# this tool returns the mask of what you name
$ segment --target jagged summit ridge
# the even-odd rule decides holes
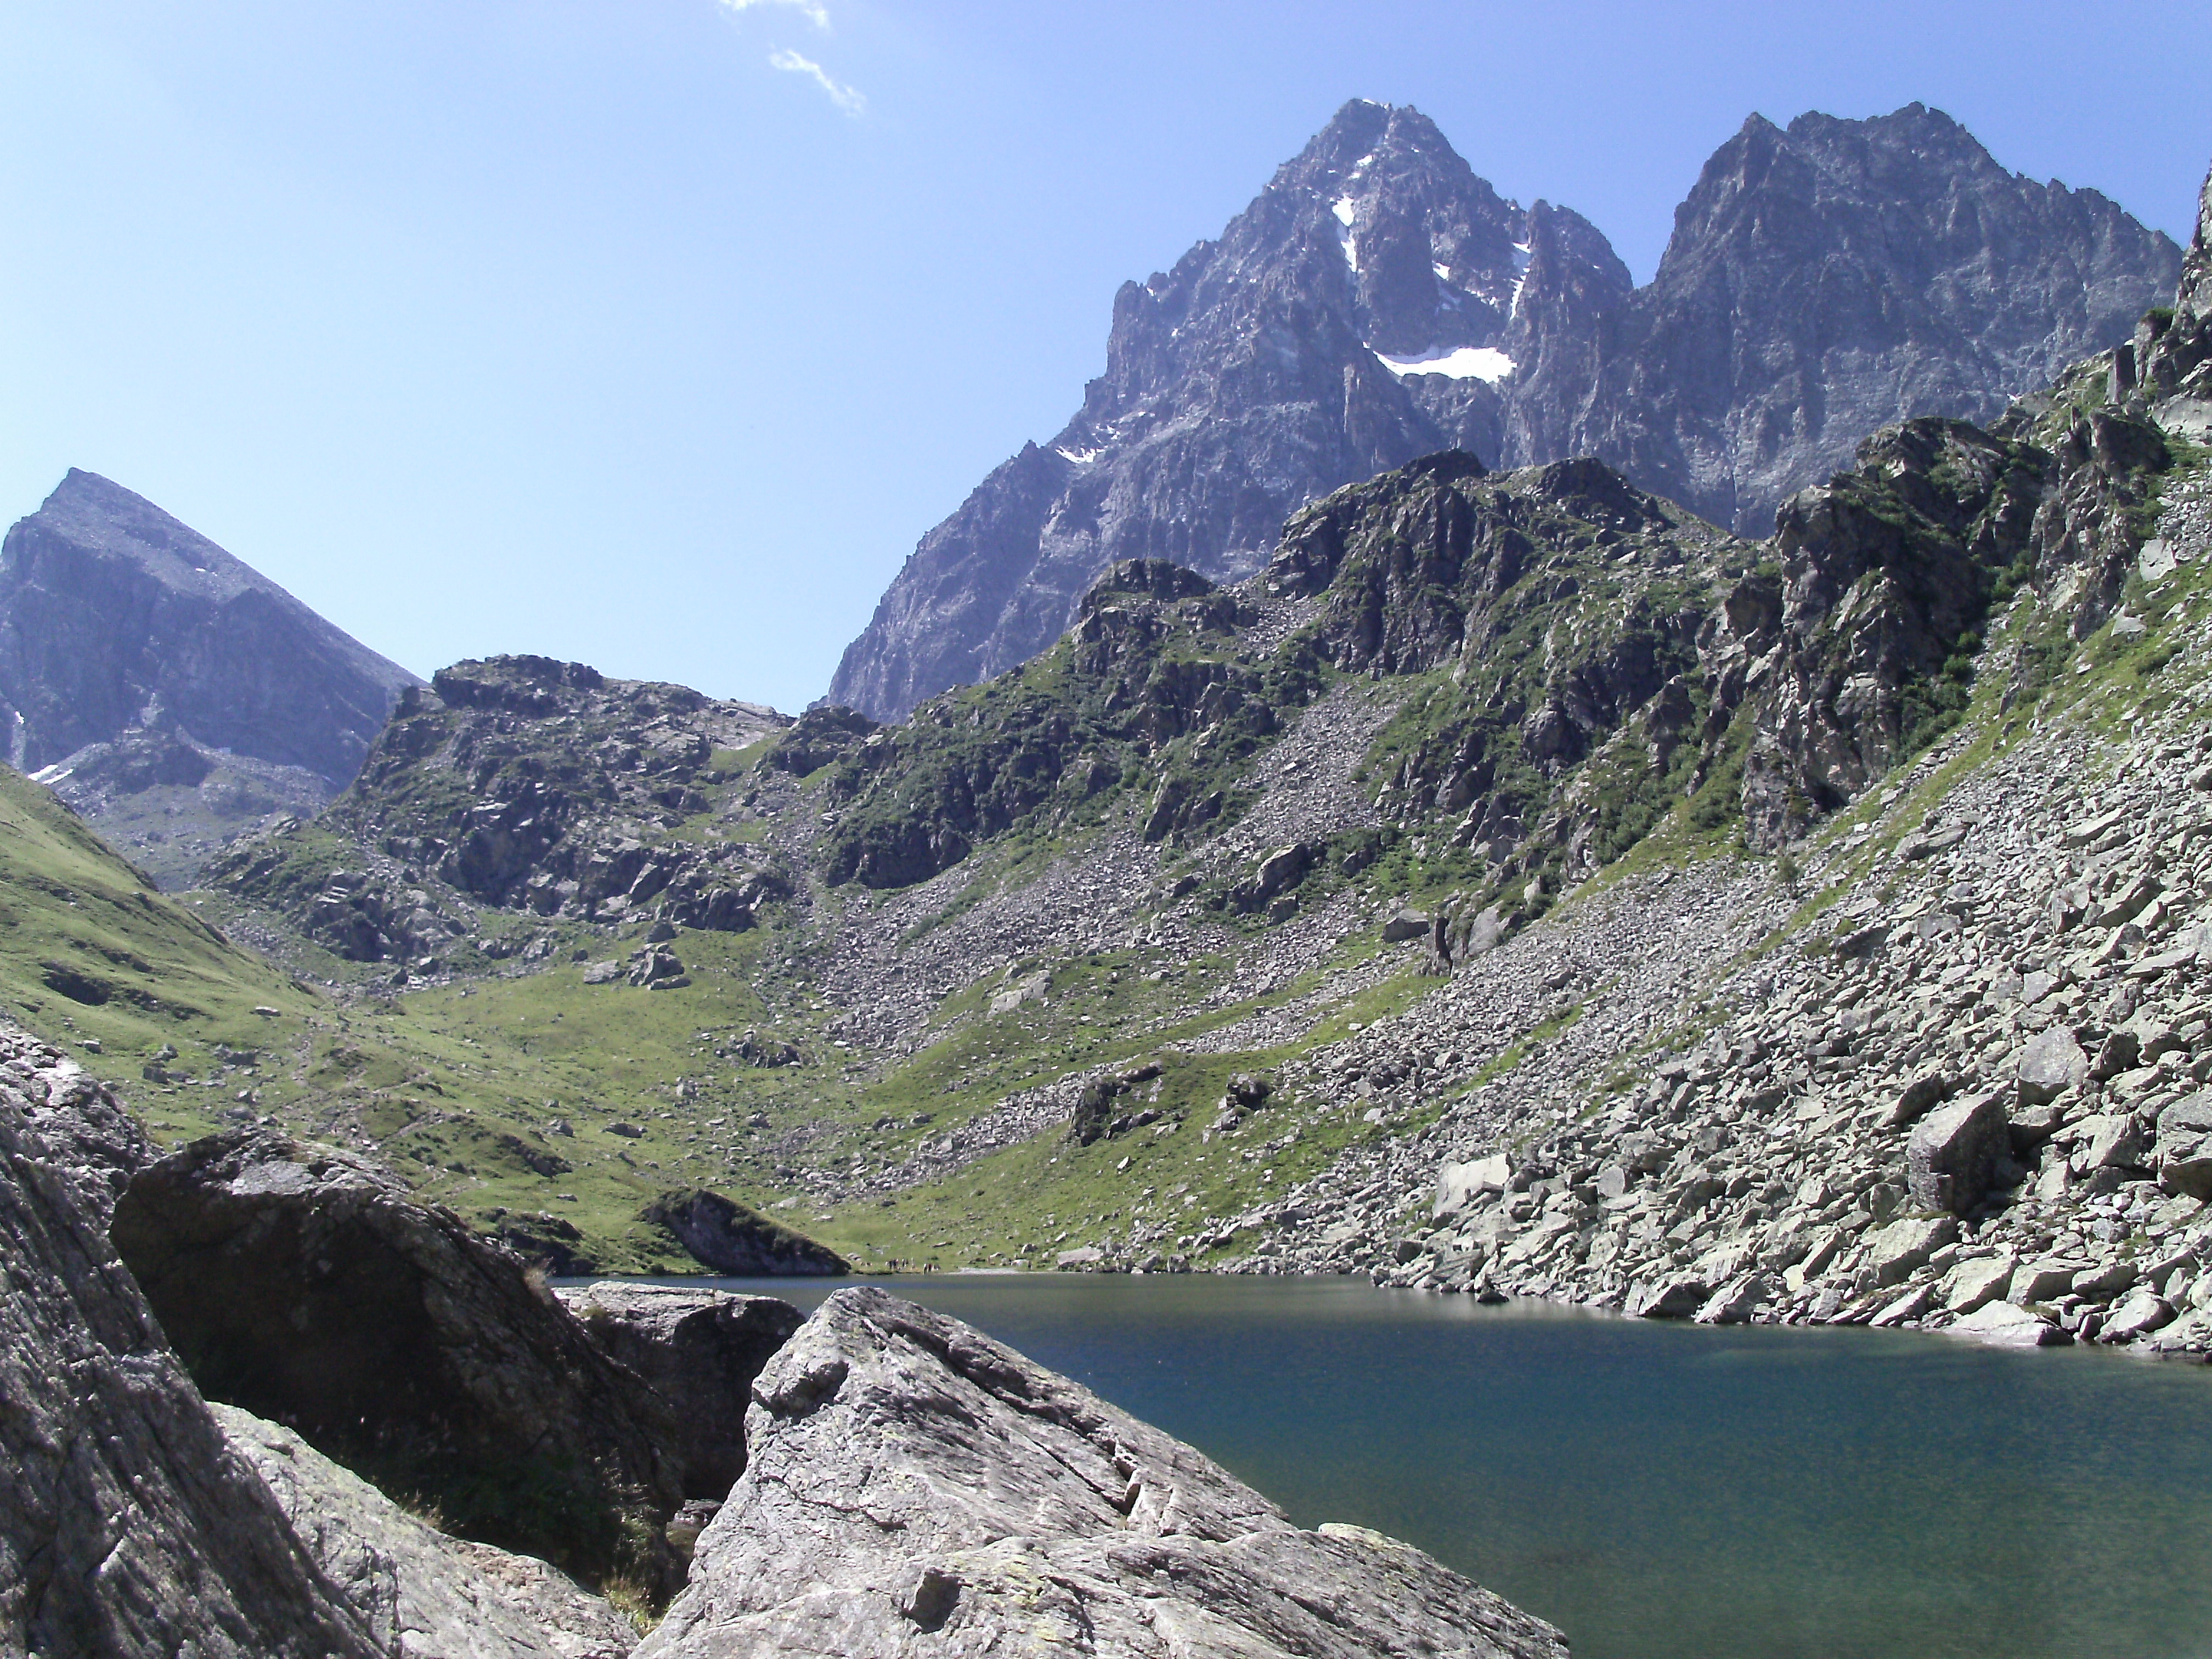
[[[830,698],[878,714],[899,714],[944,686],[987,678],[1032,655],[1063,631],[1083,593],[1108,564],[1128,557],[1166,558],[1224,580],[1256,569],[1288,512],[1333,489],[1476,434],[1474,447],[1497,453],[1498,382],[1534,338],[1528,324],[1586,295],[1625,296],[1630,278],[1600,234],[1577,216],[1543,204],[1524,210],[1479,179],[1419,110],[1349,103],[1223,232],[1145,283],[1126,283],[1115,298],[1106,372],[1087,386],[1082,410],[1048,445],[1025,447],[924,540],[839,668]]]
[[[837,669],[829,700],[894,719],[944,687],[986,678],[1043,650],[1067,624],[1091,580],[1117,558],[1166,558],[1228,580],[1260,567],[1285,514],[1333,489],[1450,446],[1507,468],[1596,453],[1650,488],[1744,534],[1762,534],[1787,496],[1849,465],[1857,440],[1881,425],[1928,414],[1984,420],[2079,356],[2119,342],[2175,279],[2179,250],[2097,194],[2008,173],[1954,119],[1917,104],[1869,121],[1804,115],[1784,129],[1756,115],[1712,157],[1681,210],[1658,277],[1643,290],[1588,220],[1542,200],[1524,210],[1479,178],[1417,109],[1348,103],[1222,233],[1115,297],[1106,368],[1063,432],[1003,465],[921,544]]]
[[[2177,272],[2176,249],[2096,191],[2032,180],[2006,170],[1953,118],[1917,103],[1870,121],[1806,113],[1782,128],[1756,114],[1710,159],[1681,208],[1656,277],[1620,314],[1581,411],[1542,406],[1540,441],[1558,453],[1599,453],[1650,487],[1745,533],[1763,533],[1783,498],[1847,466],[1858,439],[1883,425],[1928,413],[1985,422],[2080,357],[2125,338],[2145,308],[2165,296]]]

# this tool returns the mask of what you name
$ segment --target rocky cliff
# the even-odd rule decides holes
[[[98,476],[73,469],[36,513],[15,523],[0,546],[0,718],[8,723],[10,764],[37,775],[166,874],[183,882],[223,841],[283,809],[313,811],[351,779],[410,674],[354,641],[267,579],[143,498]]]
[[[2082,356],[2127,339],[2144,310],[2172,290],[2178,251],[2096,191],[2038,183],[2008,172],[1957,122],[1917,104],[1871,121],[1804,114],[1782,130],[1756,115],[1710,159],[1682,206],[1656,278],[1611,322],[1595,380],[1576,398],[1530,400],[1531,442],[1559,453],[1602,454],[1644,486],[1747,533],[1765,533],[1783,499],[1843,465],[1863,435],[1905,417],[1937,414],[1985,422]]]
[[[109,1192],[118,1146],[116,1103],[45,1045],[12,1031],[0,1037],[0,1243],[9,1268],[0,1285],[0,1395],[9,1404],[0,1421],[0,1650],[62,1659],[143,1653],[369,1658],[385,1650],[308,1554],[257,1476],[232,1452],[84,1199]]]
[[[195,1142],[139,1171],[122,1196],[111,1229],[118,1249],[194,1377],[210,1396],[295,1427],[320,1450],[421,1506],[436,1509],[459,1534],[543,1556],[597,1583],[618,1574],[659,1590],[675,1571],[661,1532],[684,1495],[671,1404],[605,1356],[514,1255],[476,1237],[451,1212],[412,1201],[397,1182],[362,1158],[252,1129]]]
[[[1806,115],[1784,131],[1756,117],[1711,159],[1683,208],[1656,280],[1638,290],[1600,232],[1570,210],[1502,200],[1416,110],[1351,103],[1216,240],[1115,298],[1106,368],[1063,432],[1007,462],[922,541],[841,664],[829,695],[880,719],[898,717],[944,686],[984,679],[1034,655],[1069,624],[1082,593],[1115,560],[1170,559],[1217,580],[1243,577],[1265,561],[1284,516],[1330,489],[1450,445],[1506,467],[1592,453],[1708,519],[1759,535],[1784,497],[1847,463],[1856,441],[1880,425],[1923,414],[1987,419],[2078,356],[2121,341],[2174,280],[2179,252],[2099,195],[2009,175],[1954,121],[1917,105],[1865,122]]]
[[[230,1406],[210,1407],[231,1448],[258,1476],[317,1564],[361,1617],[380,1649],[412,1659],[624,1659],[636,1644],[636,1626],[604,1599],[582,1589],[550,1564],[442,1532],[394,1502],[366,1480],[319,1453],[297,1433]]]
[[[690,927],[730,933],[754,927],[761,907],[787,894],[787,880],[718,821],[743,751],[781,731],[787,719],[761,705],[712,700],[684,686],[607,679],[586,665],[520,655],[455,665],[403,695],[352,786],[319,822],[291,824],[234,853],[208,872],[210,883],[295,915],[315,941],[350,961],[410,961],[437,951],[470,933],[480,906],[540,917],[605,921],[648,915]]]

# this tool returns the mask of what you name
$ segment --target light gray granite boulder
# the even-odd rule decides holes
[[[1410,1547],[1357,1528],[1297,1528],[1272,1504],[1194,1450],[963,1324],[866,1286],[836,1292],[769,1364],[754,1385],[747,1471],[699,1542],[690,1583],[639,1651],[639,1659],[789,1656],[1021,1655],[1343,1659],[1419,1652],[1461,1656],[1565,1656],[1559,1633]]]

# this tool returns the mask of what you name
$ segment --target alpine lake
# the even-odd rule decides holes
[[[869,1281],[965,1321],[1200,1449],[1308,1525],[1348,1521],[1404,1539],[1563,1628],[1580,1659],[2179,1659],[2212,1653],[2212,1369],[2078,1349],[2010,1352],[1913,1333],[1656,1323],[1526,1301],[1483,1306],[1469,1297],[1381,1290],[1352,1278],[962,1274],[866,1280],[685,1280],[816,1305],[841,1284]]]

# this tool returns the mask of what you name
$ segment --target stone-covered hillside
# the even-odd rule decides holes
[[[1785,497],[1847,465],[1859,440],[1881,425],[1929,414],[1986,421],[2081,356],[2118,343],[2174,281],[2179,251],[2099,195],[2009,174],[1955,121],[1917,105],[1862,122],[1808,114],[1783,130],[1756,116],[1710,161],[1683,207],[1656,279],[1639,290],[1597,229],[1565,208],[1504,201],[1416,110],[1350,103],[1221,234],[1115,299],[1105,369],[1062,432],[1009,460],[923,539],[840,665],[830,696],[879,719],[898,717],[945,686],[984,680],[1037,653],[1073,622],[1080,598],[1112,562],[1168,559],[1219,581],[1245,577],[1267,560],[1285,516],[1328,491],[1449,446],[1509,468],[1590,453],[1714,522],[1759,536]]]
[[[2109,402],[2118,365],[2107,356],[1984,428],[1930,418],[1875,434],[1848,471],[1791,501],[1768,542],[1737,539],[1588,460],[1498,473],[1448,450],[1293,514],[1263,570],[1230,587],[1159,560],[1118,564],[1086,596],[1067,637],[1019,670],[927,702],[900,726],[823,708],[792,724],[530,659],[457,666],[404,705],[353,791],[325,817],[243,850],[223,871],[230,925],[337,986],[384,986],[402,960],[418,1018],[481,1048],[484,1083],[521,1094],[538,1051],[564,1067],[550,1105],[503,1128],[552,1187],[646,1176],[801,1211],[850,1259],[1036,1260],[1041,1244],[1097,1250],[1103,1261],[1255,1259],[1238,1220],[1260,1197],[1383,1157],[1407,1125],[1330,1106],[1334,1046],[1455,1002],[1546,930],[1578,927],[1624,872],[1717,857],[1807,863],[1835,817],[1978,720],[2033,718],[2094,641],[2136,636],[2142,540],[2198,456],[2147,401]],[[515,1205],[520,1170],[500,1177],[368,1089],[345,1111],[371,1143],[420,1146],[436,1190],[557,1258],[632,1249],[638,1211]],[[1440,1101],[1537,1051],[1572,1007],[1547,969],[1531,1000],[1359,1069],[1364,1087]],[[566,1130],[585,1030],[623,1034],[592,1078],[659,1074],[651,1112]],[[1192,1224],[1163,1231],[1113,1196],[1135,1164]],[[1743,939],[1686,919],[1669,936],[1699,966],[1726,962]],[[1391,1153],[1359,1201],[1393,1226],[1404,1155]],[[746,931],[728,932],[704,897],[743,878]],[[1378,1235],[1362,1231],[1325,1259],[1373,1266]],[[1215,1149],[1267,1125],[1250,1161]],[[1129,1221],[1078,1234],[1068,1214]]]
[[[10,724],[9,763],[50,784],[169,886],[184,885],[225,842],[283,812],[313,812],[350,780],[411,674],[362,646],[256,571],[142,498],[99,476],[73,469],[36,513],[15,523],[0,546],[0,716]]]

